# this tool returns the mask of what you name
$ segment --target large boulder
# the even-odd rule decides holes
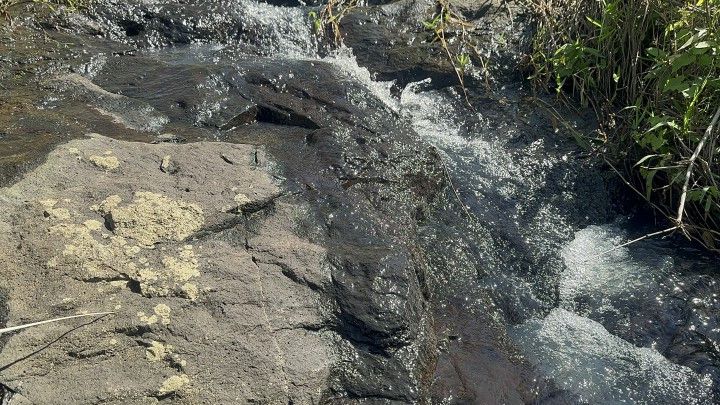
[[[294,225],[304,208],[300,202],[284,195],[267,169],[267,160],[260,148],[211,142],[186,145],[128,143],[97,136],[64,144],[50,154],[45,163],[11,187],[0,190],[3,275],[3,290],[7,294],[11,325],[75,313],[109,311],[115,314],[95,320],[86,319],[34,328],[9,336],[0,357],[0,378],[16,395],[34,403],[151,403],[171,396],[180,403],[317,402],[326,390],[329,373],[341,357],[335,343],[342,338],[330,328],[332,303],[323,291],[333,284],[325,248],[297,234]]]

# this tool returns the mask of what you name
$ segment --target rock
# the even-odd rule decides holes
[[[185,142],[185,139],[177,135],[169,133],[164,133],[166,134],[161,134],[156,136],[156,139],[151,142],[153,143],[181,143]]]
[[[257,119],[259,112],[258,106],[252,105],[244,110],[233,117],[227,122],[221,125],[220,128],[222,130],[228,130],[236,127],[242,125],[246,125],[255,122]]]
[[[484,270],[496,265],[504,275],[519,268],[526,251],[503,240],[516,240],[514,219],[494,194],[473,202],[481,224],[469,223],[447,181],[452,174],[436,150],[429,147],[397,109],[397,102],[345,59],[307,58],[316,45],[303,22],[308,10],[223,0],[176,2],[110,0],[94,4],[87,14],[59,16],[61,31],[43,31],[29,48],[73,41],[74,45],[41,52],[56,68],[24,62],[22,37],[8,53],[25,72],[70,70],[83,76],[51,82],[30,96],[28,106],[0,105],[0,120],[13,136],[4,157],[19,149],[41,162],[50,149],[49,159],[10,188],[0,190],[0,259],[8,265],[0,273],[9,300],[9,324],[107,308],[118,314],[87,325],[75,323],[24,331],[10,337],[0,357],[0,379],[21,398],[37,403],[144,403],[161,401],[187,403],[355,403],[490,402],[496,398],[529,403],[545,400],[546,386],[508,342]],[[357,10],[343,29],[357,33],[356,58],[382,79],[397,79],[399,85],[433,76],[433,88],[455,83],[441,52],[426,58],[430,46],[417,36],[432,1],[392,1],[378,8]],[[537,138],[538,128],[501,126],[484,118],[497,114],[514,121],[525,112],[483,99],[483,113],[464,117],[499,132]],[[119,165],[110,171],[89,161],[90,156],[104,157],[109,149]],[[473,173],[456,181],[463,198],[472,192]],[[134,143],[100,137],[68,141],[89,131]],[[26,360],[12,362],[60,337],[58,341]],[[34,78],[10,63],[3,72]],[[497,238],[487,232],[485,216],[496,222]],[[8,165],[28,161],[13,157],[0,163]],[[467,165],[478,157],[461,155]],[[399,33],[397,26],[416,27]]]
[[[0,378],[12,391],[34,403],[144,403],[167,397],[190,403],[284,402],[307,403],[320,401],[330,375],[340,360],[335,343],[343,338],[332,330],[332,317],[323,306],[330,298],[316,292],[315,285],[330,285],[329,273],[318,271],[328,266],[324,249],[297,235],[292,226],[300,203],[290,198],[277,203],[283,206],[255,217],[240,217],[229,227],[202,234],[202,229],[223,223],[235,215],[221,212],[221,206],[239,198],[230,189],[244,190],[241,203],[253,203],[277,194],[278,189],[266,167],[250,166],[256,150],[253,146],[218,143],[197,143],[188,145],[127,143],[98,136],[62,145],[50,154],[47,161],[10,188],[0,189],[0,199],[4,208],[0,214],[0,256],[5,263],[2,286],[9,299],[9,318],[12,324],[85,311],[113,310],[116,314],[93,322],[68,322],[29,329],[9,336],[0,357]],[[93,167],[74,157],[71,147],[89,156],[111,150],[124,164],[98,178]],[[157,170],[156,156],[168,155],[184,165],[177,181]],[[284,237],[280,242],[260,243],[267,231]],[[231,166],[219,157],[222,152],[236,161]],[[42,345],[50,345],[30,357],[24,357]],[[64,209],[68,215],[42,215]],[[247,239],[260,250],[246,250]]]
[[[163,157],[163,158],[160,165],[160,170],[164,172],[170,174],[174,174],[178,172],[179,168],[175,161],[174,161],[170,155],[167,155]]]

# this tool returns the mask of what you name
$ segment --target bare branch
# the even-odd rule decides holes
[[[701,152],[705,144],[711,136],[717,123],[720,118],[720,106],[716,112],[710,124],[707,128],[702,138],[698,144],[693,154],[688,161],[688,166],[685,175],[685,179],[675,222],[678,227],[686,234],[683,223],[683,217],[685,210],[685,205],[690,181],[692,174],[695,161]]]

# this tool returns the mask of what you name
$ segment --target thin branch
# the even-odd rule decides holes
[[[598,254],[592,257],[594,258],[598,258],[610,253],[621,248],[625,247],[643,240],[656,236],[671,232],[677,230],[680,226],[675,226],[673,227],[652,233],[650,233],[645,235],[622,244],[614,247]]]
[[[466,215],[470,220],[475,220],[474,215],[469,211],[468,206],[464,203],[460,194],[458,190],[454,185],[448,169],[444,159],[440,153],[438,153],[443,170],[447,178],[449,185],[462,209]],[[438,151],[442,150],[436,147]]]
[[[114,314],[114,312],[100,312],[96,313],[82,314],[76,315],[63,317],[20,325],[11,327],[4,328],[0,329],[0,335],[9,332],[23,329],[41,325],[49,323],[52,323],[75,318],[97,316],[103,316],[111,314]]]
[[[614,171],[623,182],[626,185],[632,190],[639,196],[648,203],[659,212],[663,214],[667,218],[671,218],[669,214],[661,207],[649,200],[646,195],[641,192],[626,179],[619,171],[619,170],[606,159],[604,158],[604,162]]]
[[[710,124],[707,128],[703,136],[689,160],[687,169],[685,175],[685,179],[675,222],[683,231],[683,233],[687,234],[683,225],[683,217],[685,210],[685,205],[690,181],[692,174],[695,161],[697,159],[705,144],[712,134],[720,116],[720,106],[716,112]]]

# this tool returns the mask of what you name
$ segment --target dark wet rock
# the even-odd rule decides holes
[[[435,10],[435,2],[422,0],[402,0],[379,7],[363,7],[355,9],[340,22],[344,42],[353,49],[360,65],[366,67],[381,80],[395,80],[398,87],[402,88],[409,83],[430,79],[429,88],[442,88],[459,85],[456,72],[446,53],[430,31],[424,28],[423,22],[431,19]],[[490,82],[516,82],[522,79],[521,74],[532,36],[527,11],[522,4],[503,1],[461,1],[452,3],[452,10],[465,20],[468,45],[465,50],[475,66],[475,71],[465,76],[466,86],[471,87],[485,87]],[[458,32],[448,32],[448,41],[459,41],[459,28],[455,27]]]
[[[396,80],[400,88],[411,82],[415,82],[430,78],[435,89],[457,84],[457,77],[443,50],[433,42],[430,34],[423,31],[421,22],[432,14],[432,8],[427,6],[417,11],[415,2],[402,2],[404,8],[399,11],[393,10],[389,11],[379,8],[365,8],[354,11],[340,22],[344,42],[353,49],[359,64],[366,67],[377,76],[378,80]]]
[[[260,122],[282,125],[295,126],[311,129],[318,129],[320,128],[318,124],[310,118],[303,114],[290,108],[280,105],[274,105],[262,104],[257,106],[256,120]]]
[[[232,129],[238,126],[250,124],[258,120],[259,108],[255,105],[250,105],[245,109],[241,112],[234,116],[228,121],[220,126],[220,130],[227,130]]]

